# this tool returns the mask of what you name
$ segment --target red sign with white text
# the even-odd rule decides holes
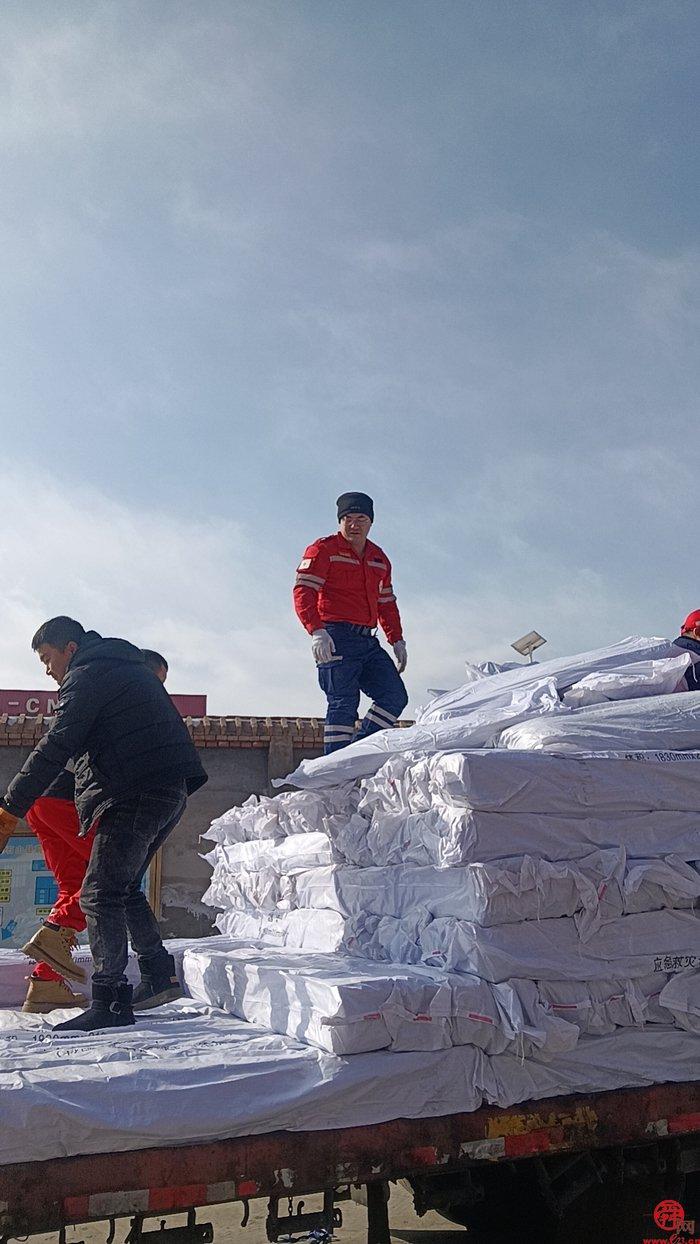
[[[29,717],[53,715],[58,703],[58,690],[45,691],[0,690],[0,714],[7,714],[12,717],[24,714]],[[171,699],[182,716],[199,718],[207,715],[207,695],[172,695]]]

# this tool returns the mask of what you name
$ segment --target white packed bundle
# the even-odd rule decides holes
[[[584,943],[572,918],[524,922],[484,928],[469,922],[446,918],[434,919],[419,932],[423,960],[430,965],[452,971],[472,972],[488,980],[500,981],[515,977],[537,980],[602,980],[612,975],[622,978],[646,976],[657,970],[679,971],[697,965],[698,921],[692,913],[680,910],[664,910],[656,912],[627,915],[606,923]]]
[[[612,1032],[618,1027],[639,1027],[647,1023],[669,1023],[669,1013],[660,1011],[658,1003],[660,992],[670,977],[663,972],[635,979],[608,979],[593,981],[537,981],[539,999],[552,1013],[575,1025],[583,1034],[600,1035]]]
[[[475,864],[449,869],[439,869],[434,866],[395,865],[386,867],[354,868],[335,865],[298,874],[296,881],[296,902],[300,908],[329,908],[347,916],[386,915],[402,918],[419,909],[425,909],[432,917],[445,916],[466,919],[485,926],[573,914],[583,908],[598,909],[598,885],[610,880],[625,867],[619,850],[588,857],[578,865],[572,862],[553,863],[528,856],[509,859],[490,864]]]
[[[382,962],[417,964],[421,962],[420,934],[430,921],[431,917],[425,909],[417,909],[402,918],[388,916],[367,915],[354,918],[345,917],[345,946],[352,954]]]
[[[242,869],[234,871],[223,861],[215,864],[209,886],[202,897],[202,903],[208,906],[225,909],[230,908],[244,909],[251,907],[267,910],[276,910],[282,899],[282,892],[279,875],[270,868],[253,871]]]
[[[503,748],[544,750],[558,754],[650,751],[673,752],[697,750],[700,742],[700,692],[687,692],[613,703],[606,703],[573,710],[554,721],[531,721],[513,725],[503,731],[497,745]]]
[[[672,977],[661,991],[659,998],[659,1007],[671,1014],[677,1026],[686,1030],[700,1035],[700,970],[696,968]]]
[[[324,833],[309,833],[279,840],[271,839],[246,842],[219,843],[203,858],[214,868],[210,883],[201,900],[204,904],[212,907],[244,909],[248,907],[269,910],[293,905],[294,889],[294,878],[297,872],[304,871],[330,863],[335,857],[331,842]]]
[[[452,990],[448,978],[393,965],[387,969],[332,954],[304,954],[298,951],[260,950],[249,946],[211,953],[205,945],[188,953],[185,960],[185,979],[194,997],[221,1007],[250,1022],[342,1055],[387,1048],[397,1051],[442,1049],[451,1047]]]
[[[489,812],[445,804],[435,800],[432,809],[422,813],[375,813],[367,838],[367,848],[375,865],[404,863],[431,864],[444,868],[476,862],[487,862],[518,854],[529,854],[551,860],[579,860],[594,850],[623,847],[629,857],[647,858],[672,854],[689,861],[698,857],[699,835],[698,813],[688,811],[628,812],[598,817]]]
[[[370,826],[369,820],[357,811],[348,817],[342,814],[326,818],[324,825],[334,848],[334,857],[360,867],[371,866],[372,860],[367,843],[367,838]]]
[[[472,974],[449,974],[452,990],[452,1037],[454,1045],[476,1045],[489,1055],[510,1051],[526,1057],[536,1050],[546,1050],[552,1055],[574,1047],[580,1032],[575,1025],[557,1016],[541,1000],[535,983],[527,981],[488,982]]]
[[[498,748],[444,753],[405,766],[399,776],[390,769],[397,761],[388,762],[380,772],[362,785],[375,791],[371,811],[424,811],[435,801],[492,812],[531,812],[550,815],[595,815],[601,817],[628,811],[696,811],[700,809],[700,751],[675,753],[649,752],[599,756],[560,756],[539,752],[507,750]],[[393,795],[397,787],[407,796],[397,803]],[[419,800],[414,801],[412,790],[420,791]],[[382,804],[381,790],[388,792]],[[413,780],[412,767],[418,772]]]
[[[246,842],[261,839],[273,840],[281,836],[277,811],[273,799],[258,796],[253,793],[242,805],[233,807],[214,820],[202,836],[206,840],[222,843]]]
[[[562,695],[562,703],[573,708],[612,701],[641,698],[645,696],[675,693],[692,659],[688,652],[681,655],[655,660],[633,663],[621,668],[588,674]]]
[[[542,999],[536,982],[524,979],[513,979],[508,981],[490,984],[502,1014],[506,1014],[514,1032],[513,1045],[525,1057],[541,1052],[554,1056],[573,1049],[578,1041],[580,1029],[566,1018],[556,1015]],[[452,973],[451,980],[458,981],[463,979],[462,975]]]
[[[700,871],[678,859],[626,862],[623,849],[588,854],[583,860],[555,862],[524,856],[448,869],[431,866],[396,865],[385,867],[356,868],[337,865],[300,872],[295,879],[295,904],[301,908],[327,908],[355,918],[367,914],[402,918],[423,909],[432,917],[451,916],[486,926],[586,913],[589,921],[579,923],[579,932],[593,931],[594,923],[630,912],[655,910],[665,907],[692,907],[694,899],[700,895]]]
[[[325,952],[340,950],[346,945],[346,936],[353,936],[347,922],[338,913],[327,911],[305,911],[301,910],[265,912],[253,908],[244,910],[228,909],[219,914],[215,922],[217,927],[224,936],[243,942],[258,941],[270,946],[289,946],[294,948]]]
[[[346,917],[337,912],[321,909],[298,909],[267,912],[252,908],[241,910],[229,908],[218,914],[215,924],[224,936],[241,941],[258,941],[265,945],[328,952],[345,951],[362,958],[384,963],[415,964],[421,961],[419,941],[420,932],[431,919],[429,913],[418,909],[402,919],[389,916],[363,915],[356,917]]]
[[[242,950],[248,955],[265,946],[261,940],[247,939],[243,940],[220,935],[199,939],[191,942],[184,953],[182,963],[182,982],[187,996],[197,1001],[222,1009],[226,1009],[229,992],[228,982],[225,973],[225,966],[231,952]]]
[[[340,813],[345,816],[350,816],[355,809],[359,798],[359,792],[353,783],[348,783],[344,786],[336,787],[322,793],[299,791],[286,792],[272,800],[277,807],[280,827],[286,836],[313,832],[324,832],[326,819]]]
[[[664,859],[630,861],[622,879],[622,911],[627,914],[645,911],[652,911],[667,907],[684,908],[694,908],[700,895],[700,871],[696,863],[690,864],[677,857],[669,856]]]
[[[223,864],[231,870],[239,871],[245,869],[254,870],[267,868],[278,874],[291,874],[307,868],[320,866],[332,862],[334,858],[332,844],[324,832],[310,832],[279,840],[262,840],[244,843],[218,844],[211,853],[203,857],[209,862]]]
[[[439,756],[406,753],[389,757],[373,777],[366,778],[359,783],[360,796],[357,811],[370,821],[374,812],[417,812],[429,809],[433,801],[432,764]],[[473,754],[484,755],[485,751],[478,751]]]

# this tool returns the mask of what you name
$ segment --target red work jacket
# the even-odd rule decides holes
[[[294,591],[294,602],[297,615],[309,634],[325,627],[326,622],[343,622],[375,628],[379,622],[391,645],[402,639],[402,625],[391,582],[391,563],[381,548],[368,540],[361,560],[341,533],[318,539],[308,546],[298,567]]]

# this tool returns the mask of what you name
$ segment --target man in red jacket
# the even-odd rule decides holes
[[[339,532],[309,544],[298,567],[294,591],[295,613],[312,637],[312,652],[317,665],[320,686],[327,696],[328,706],[324,735],[324,751],[329,754],[356,739],[395,725],[409,698],[400,675],[406,667],[407,655],[399,612],[393,590],[391,563],[381,548],[367,539],[375,515],[371,497],[355,491],[337,498]],[[392,646],[396,660],[396,667],[374,634],[378,622]],[[357,732],[356,725],[360,693],[368,695],[372,702]]]

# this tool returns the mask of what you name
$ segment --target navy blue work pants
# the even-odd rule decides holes
[[[325,628],[334,640],[335,656],[331,661],[318,665],[319,683],[327,698],[328,704],[324,735],[324,750],[327,754],[347,745],[354,739],[364,737],[379,730],[393,727],[408,702],[406,689],[393,661],[374,634],[363,628],[344,623],[327,623]],[[359,728],[356,724],[361,692],[373,701]]]

